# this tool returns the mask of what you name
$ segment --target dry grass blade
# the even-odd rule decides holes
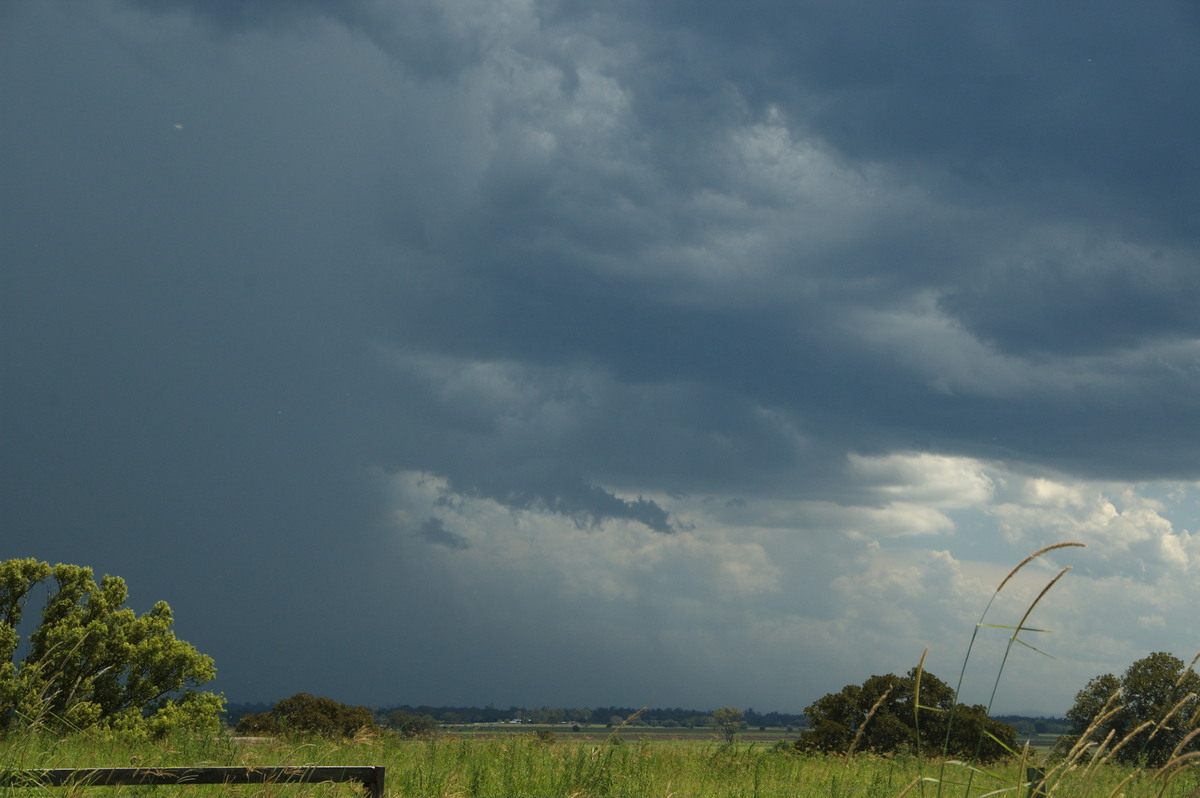
[[[1072,567],[1066,566],[1059,571],[1043,588],[1027,608],[1019,623],[1015,627],[1001,662],[987,707],[990,712],[1005,664],[1013,646],[1018,640],[1018,636],[1021,630],[1026,629],[1026,622],[1035,608],[1050,590]]]
[[[1118,703],[1119,693],[1114,693],[1108,697],[1104,706],[1090,721],[1089,725],[1075,741],[1065,756],[1052,767],[1045,776],[1044,783],[1049,786],[1058,783],[1069,773],[1077,769],[1079,761],[1087,756],[1093,761],[1098,757],[1113,735],[1112,731],[1103,743],[1097,744],[1092,738],[1096,731],[1101,728],[1124,707]]]
[[[1167,766],[1171,765],[1173,761],[1184,756],[1182,753],[1189,744],[1200,735],[1200,727],[1188,733],[1177,745],[1173,750],[1168,762]],[[1185,756],[1194,756],[1197,752],[1193,752]]]
[[[980,629],[984,627],[987,615],[997,598],[1011,580],[1027,565],[1048,553],[1066,548],[1084,548],[1086,543],[1072,541],[1064,541],[1045,546],[1033,552],[1016,565],[1001,581],[993,593],[983,611],[972,633],[962,664],[954,692],[956,699],[950,711],[945,739],[943,745],[943,758],[948,750],[957,707],[957,697],[961,692],[966,670]],[[1053,584],[1065,573],[1066,568],[1046,586],[1028,609],[1018,627],[1018,632],[1023,625],[1029,614]],[[945,774],[944,761],[939,773],[938,797],[942,794],[942,784]],[[992,694],[993,699],[1003,672],[1003,661],[994,684]],[[1012,645],[1011,639],[1005,654],[1006,660]],[[966,790],[970,791],[970,779]],[[991,708],[991,699],[987,709]]]
[[[1005,666],[1013,647],[1017,643],[1020,631],[1026,628],[1026,622],[1034,609],[1053,587],[1072,567],[1068,566],[1061,569],[1043,588],[1027,608],[1019,623],[1015,627],[1000,663],[986,709],[990,714]],[[1023,565],[1045,552],[1070,545],[1083,545],[1081,544],[1057,544],[1036,552],[1015,568],[1001,584],[1001,588]],[[976,757],[982,748],[984,736],[981,732],[976,749]]]
[[[1139,734],[1154,725],[1154,721],[1146,721],[1136,727],[1119,740],[1113,747],[1102,753],[1104,745],[1095,754],[1084,773],[1085,780],[1084,785],[1089,788],[1100,768],[1105,763],[1115,761],[1116,754]],[[1137,769],[1129,774],[1110,792],[1110,796],[1118,796],[1125,785],[1138,775]],[[1115,730],[1111,730],[1106,738],[1105,744],[1111,741],[1115,734]]]
[[[1059,571],[1043,588],[1035,599],[1028,607],[1013,635],[1014,641],[1022,629],[1026,629],[1026,622],[1034,609],[1049,591],[1071,568],[1071,566],[1066,566]]]
[[[1161,729],[1171,729],[1165,724],[1174,716],[1188,703],[1192,701],[1197,697],[1195,693],[1189,693],[1181,699],[1155,724],[1155,728],[1151,733],[1149,739],[1153,739]],[[1178,687],[1182,680],[1178,680],[1175,686]],[[1185,669],[1184,673],[1188,672]]]
[[[919,715],[921,707],[921,687],[924,670],[924,665],[928,652],[928,648],[923,650],[915,672],[913,706],[915,739],[917,752],[919,757],[921,751],[921,747]]]
[[[620,724],[616,726],[608,736],[607,741],[611,743],[618,739],[618,734],[624,729],[638,718],[650,708],[648,704],[622,720]]]
[[[1192,742],[1200,736],[1200,727],[1186,734],[1173,750],[1167,763],[1155,772],[1155,777],[1163,782],[1157,795],[1162,796],[1172,781],[1183,772],[1200,760],[1200,751],[1194,751],[1187,753],[1182,753]]]
[[[1115,736],[1115,730],[1110,730],[1103,741],[1099,743],[1091,753],[1091,755],[1083,773],[1084,785],[1084,794],[1088,794],[1088,789],[1096,771],[1097,766],[1102,762],[1108,759],[1107,747],[1111,743]]]
[[[868,712],[866,717],[860,725],[846,753],[845,758],[846,764],[848,765],[851,757],[860,742],[867,726],[878,710],[891,693],[892,689],[890,686],[874,703]]]
[[[1176,681],[1175,686],[1176,687],[1180,686],[1186,677],[1186,675],[1189,671],[1193,671],[1196,664],[1200,659],[1200,652],[1198,652],[1188,664],[1185,668],[1182,669],[1179,676]]]
[[[921,794],[924,795],[923,772],[921,768],[922,748],[920,729],[921,689],[922,678],[924,671],[924,665],[928,652],[928,648],[924,648],[917,666],[914,679],[914,686],[913,707],[915,744],[918,762],[918,778],[904,791],[907,792],[914,784],[921,783]]]
[[[1014,791],[1025,785],[1026,781],[1023,781],[1023,777],[1027,772],[1028,763],[1030,762],[1031,748],[1031,743],[1027,740],[1022,748],[1018,762],[1017,775],[1017,784]]]
[[[1174,758],[1155,773],[1155,778],[1162,779],[1163,783],[1159,793],[1161,795],[1171,781],[1190,766],[1197,760],[1200,760],[1200,751],[1194,751]]]
[[[1086,547],[1086,544],[1079,542],[1059,542],[1042,548],[1029,555],[1010,571],[1008,575],[1001,581],[995,592],[996,594],[1000,593],[1011,579],[1027,565],[1034,560],[1052,551],[1069,547]]]

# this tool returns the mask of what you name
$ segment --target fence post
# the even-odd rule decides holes
[[[368,786],[368,789],[370,798],[384,798],[385,778],[385,766],[376,766],[374,769],[374,778]]]

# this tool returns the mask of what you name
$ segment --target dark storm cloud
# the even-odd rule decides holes
[[[1030,9],[935,3],[889,8],[869,4],[761,3],[755,11],[716,4],[665,3],[646,11],[658,23],[637,30],[648,35],[640,42],[662,68],[643,70],[638,82],[648,110],[662,94],[681,95],[690,110],[729,83],[752,105],[779,104],[806,130],[817,133],[849,157],[884,163],[961,206],[992,217],[997,223],[985,232],[999,244],[1016,229],[1051,219],[1061,225],[1096,225],[1147,246],[1146,255],[1128,254],[1121,263],[1095,251],[1100,264],[1061,262],[1080,253],[1028,253],[1031,261],[1006,267],[979,261],[987,241],[967,261],[939,258],[935,247],[909,252],[900,260],[879,240],[868,271],[929,279],[948,294],[944,305],[970,330],[1014,352],[1122,347],[1156,337],[1194,336],[1196,287],[1194,281],[1197,150],[1186,142],[1200,119],[1194,97],[1200,54],[1195,8],[1183,3],[1159,3],[1145,13],[1117,4]],[[679,40],[695,68],[678,88],[672,45]],[[1181,264],[1152,263],[1149,253],[1164,245],[1185,247]]]
[[[479,530],[452,512],[493,502],[514,518],[546,515],[602,548],[606,529],[688,530],[668,500],[713,495],[746,518],[775,498],[884,506],[890,498],[851,478],[848,456],[927,450],[1117,479],[1196,478],[1200,375],[1196,368],[1197,306],[1197,15],[1188,4],[1005,8],[968,4],[761,3],[139,2],[17,4],[5,12],[0,86],[5,290],[3,301],[5,527],[26,530],[22,544],[121,574],[132,556],[144,562],[145,593],[162,594],[178,561],[221,579],[220,589],[185,594],[176,610],[219,604],[222,623],[271,629],[272,605],[336,628],[381,585],[404,606],[433,585],[424,558],[486,558]],[[441,502],[391,519],[387,491],[365,473],[438,482]],[[670,575],[680,584],[725,583],[688,558],[689,534],[657,534],[652,545],[689,564]],[[279,680],[259,679],[256,691],[298,681],[304,669],[289,659]],[[400,564],[380,554],[400,529]],[[501,647],[510,633],[498,620],[487,633]],[[262,645],[297,647],[281,629]],[[439,617],[404,626],[437,634]],[[770,572],[765,553],[745,573]]]
[[[981,272],[974,283],[960,286],[943,298],[942,306],[967,324],[971,332],[1009,352],[1080,354],[1139,346],[1157,340],[1188,340],[1200,335],[1200,317],[1195,313],[1200,292],[1200,277],[1192,252],[1180,257],[1158,251],[1127,251],[1109,252],[1085,246],[1075,249],[1035,253],[1018,266]]]
[[[579,446],[552,451],[458,429],[434,403],[420,410],[430,432],[365,413],[380,423],[367,460],[444,472],[459,489],[586,519],[637,518],[663,531],[670,523],[653,501],[619,499],[596,483],[652,481],[675,490],[695,479],[760,485],[836,452],[928,443],[955,450],[1082,465],[1110,445],[1125,448],[1122,460],[1139,473],[1173,473],[1190,462],[1160,445],[1169,432],[1148,417],[1105,441],[1085,442],[1071,428],[1112,427],[1131,410],[1127,388],[1097,398],[1070,386],[1040,392],[1024,410],[986,397],[931,392],[924,377],[844,336],[838,325],[848,309],[885,306],[906,291],[929,290],[965,330],[1017,357],[1091,353],[1195,335],[1192,232],[1138,200],[1140,174],[1148,197],[1176,209],[1194,205],[1192,150],[1169,144],[1188,127],[1192,27],[1167,6],[1130,20],[1115,6],[1107,23],[1048,10],[1032,15],[937,5],[899,11],[790,3],[743,14],[719,5],[663,5],[576,17],[566,4],[546,11],[549,32],[584,31],[613,46],[632,42],[638,57],[608,69],[633,101],[621,135],[642,143],[635,149],[585,148],[560,135],[560,155],[535,161],[506,139],[526,125],[554,127],[555,112],[499,103],[486,123],[495,150],[462,207],[438,203],[437,171],[421,176],[425,198],[388,164],[376,223],[401,254],[363,260],[348,236],[331,237],[327,254],[298,253],[287,272],[283,301],[262,261],[290,259],[291,250],[202,260],[189,288],[173,281],[162,295],[141,265],[177,259],[165,204],[145,204],[142,226],[165,243],[149,251],[99,286],[74,281],[82,319],[99,307],[136,307],[109,348],[126,354],[125,386],[186,367],[199,380],[208,360],[214,386],[243,371],[242,390],[323,375],[296,391],[313,419],[363,414],[338,385],[368,385],[382,403],[387,383],[359,356],[345,356],[359,334],[404,350],[556,368],[588,363],[626,385],[672,384],[671,400],[600,405],[577,433]],[[703,247],[713,232],[738,220],[698,214],[686,199],[708,191],[763,209],[787,207],[756,188],[717,143],[776,104],[785,110],[792,130],[821,136],[849,171],[860,158],[887,166],[891,186],[919,180],[942,202],[961,202],[967,224],[920,214],[879,216],[835,247],[806,252],[804,240],[771,254],[766,278],[785,289],[741,303],[711,292],[698,304],[678,300],[682,283],[645,259],[653,249]],[[489,43],[479,24],[442,4],[299,3],[177,4],[225,32],[275,31],[324,19],[366,36],[408,75],[434,80],[478,64]],[[1129,253],[1096,251],[1003,251],[1007,241],[1048,211],[1064,227],[1108,226],[1115,218],[1140,234]],[[1190,377],[1124,366],[1128,379],[1158,382],[1176,428],[1190,413]],[[210,210],[239,189],[216,185],[179,206],[209,216],[214,229],[230,229],[234,216]],[[221,363],[209,355],[252,337],[271,353],[261,365]],[[811,446],[805,455],[782,443],[760,415],[764,409],[792,419]],[[139,338],[173,307],[182,348]],[[566,106],[579,96],[577,72],[559,54],[545,62],[560,72]],[[366,289],[383,301],[349,327],[341,324]],[[176,173],[180,142],[162,141],[149,156]],[[360,258],[333,294],[325,263]],[[208,329],[197,299],[222,304],[227,323]],[[351,431],[329,441],[352,461],[362,434]],[[308,159],[316,150],[308,134],[295,133],[294,154]],[[448,212],[454,233],[430,233],[432,215]],[[320,317],[339,325],[321,342],[308,321]],[[267,321],[295,310],[295,337]],[[372,235],[369,218],[328,227]],[[788,279],[816,280],[819,291],[795,293]],[[333,206],[332,200],[295,208],[295,219]],[[533,57],[548,58],[554,46],[521,42]],[[518,451],[527,459],[521,470],[501,466]],[[174,178],[204,186],[199,169]],[[457,453],[437,441],[469,437]],[[308,262],[311,281],[298,280],[294,267]],[[406,403],[416,403],[422,386],[409,384]],[[623,259],[630,268],[617,273],[603,265]],[[1155,245],[1178,248],[1155,259]],[[492,412],[478,396],[473,413]],[[1131,455],[1130,438],[1148,443]]]
[[[444,5],[432,0],[412,0],[403,3],[383,4],[353,0],[250,0],[218,0],[211,2],[192,0],[132,0],[132,4],[150,12],[185,11],[210,24],[215,30],[228,34],[250,31],[271,31],[291,27],[299,28],[324,21],[333,21],[364,37],[382,49],[414,75],[421,78],[449,78],[462,69],[479,63],[481,56],[480,36],[485,33],[469,19],[454,19]]]
[[[925,378],[840,334],[839,318],[855,307],[885,307],[907,291],[933,290],[940,308],[971,334],[1018,358],[1106,353],[1194,337],[1197,295],[1194,274],[1195,150],[1182,145],[1193,116],[1196,28],[1184,7],[1169,4],[1142,15],[1112,5],[1082,20],[1072,11],[982,11],[938,4],[900,11],[810,4],[769,4],[759,14],[719,7],[666,4],[573,20],[562,7],[545,17],[568,30],[573,21],[614,46],[632,41],[639,57],[612,70],[632,100],[626,133],[641,149],[585,151],[560,141],[561,154],[544,163],[500,151],[489,164],[470,214],[461,218],[455,241],[433,243],[437,273],[404,285],[394,308],[397,341],[470,358],[512,358],[542,364],[598,363],[626,383],[685,383],[695,395],[731,393],[726,411],[698,421],[762,456],[758,468],[804,467],[798,454],[779,460],[754,431],[754,407],[780,409],[811,438],[828,438],[832,449],[868,450],[923,441],[949,450],[1140,474],[1180,474],[1193,460],[1166,444],[1193,415],[1193,376],[1146,366],[1114,365],[1113,389],[1097,397],[1087,385],[1041,389],[1022,410],[987,397],[931,392]],[[679,280],[656,277],[644,254],[654,248],[706,245],[712,230],[737,222],[697,213],[685,199],[709,191],[765,209],[780,201],[762,193],[718,144],[773,103],[786,110],[796,133],[819,135],[852,174],[864,160],[888,169],[887,187],[917,182],[939,203],[960,208],[965,219],[893,212],[862,221],[853,238],[810,252],[803,240],[775,254],[769,281],[801,276],[822,283],[815,295],[783,290],[745,306],[710,293],[701,308],[678,303]],[[651,434],[625,444],[632,457],[607,475],[659,479],[651,449],[670,445]],[[608,456],[603,445],[556,456],[546,473],[587,463],[572,480],[583,489]],[[492,121],[495,136],[527,120],[517,109],[501,109]],[[670,421],[656,414],[621,418],[646,429],[671,429]],[[735,480],[736,460],[705,452],[683,468],[717,460],[730,464],[721,476]],[[595,264],[628,259],[633,275],[616,275]],[[1126,247],[1087,243],[1100,230],[1118,235]],[[1062,242],[1036,231],[1042,225],[1067,229]],[[640,210],[611,212],[614,197]],[[1146,393],[1158,407],[1141,414]]]
[[[1164,1],[1140,12],[1119,3],[1073,4],[1035,9],[929,2],[899,8],[869,3],[756,3],[756,14],[746,8],[705,2],[656,4],[645,12],[666,29],[685,30],[702,41],[708,67],[696,83],[721,74],[758,102],[787,103],[804,112],[802,118],[853,156],[894,160],[916,159],[927,167],[961,170],[984,190],[1077,191],[1072,179],[1093,187],[1106,184],[1146,188],[1144,196],[1161,203],[1192,190],[1176,169],[1181,163],[1194,170],[1197,156],[1184,145],[1184,132],[1200,112],[1190,97],[1199,58],[1194,45],[1198,23],[1193,5]]]

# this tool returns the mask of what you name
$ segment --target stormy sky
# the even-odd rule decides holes
[[[18,0],[0,6],[0,556],[80,563],[127,578],[136,609],[164,599],[175,609],[177,634],[217,659],[219,688],[233,701],[273,701],[301,690],[365,704],[736,706],[798,711],[825,692],[918,662],[953,683],[976,621],[996,584],[1029,552],[1061,540],[1086,542],[1034,562],[1007,589],[988,620],[1012,624],[1059,567],[1072,566],[1030,618],[1044,633],[1011,655],[995,705],[1001,711],[1063,712],[1087,679],[1161,649],[1190,660],[1200,641],[1200,148],[1200,13],[1192,2],[1016,4],[940,2],[457,0]],[[1007,633],[984,630],[963,697],[986,700]]]

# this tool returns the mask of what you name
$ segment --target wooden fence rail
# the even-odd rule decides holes
[[[88,786],[218,784],[222,785],[280,783],[285,784],[358,782],[368,791],[368,798],[384,798],[385,767],[379,766],[265,766],[261,767],[173,767],[137,768],[34,769],[0,770],[0,786]]]

